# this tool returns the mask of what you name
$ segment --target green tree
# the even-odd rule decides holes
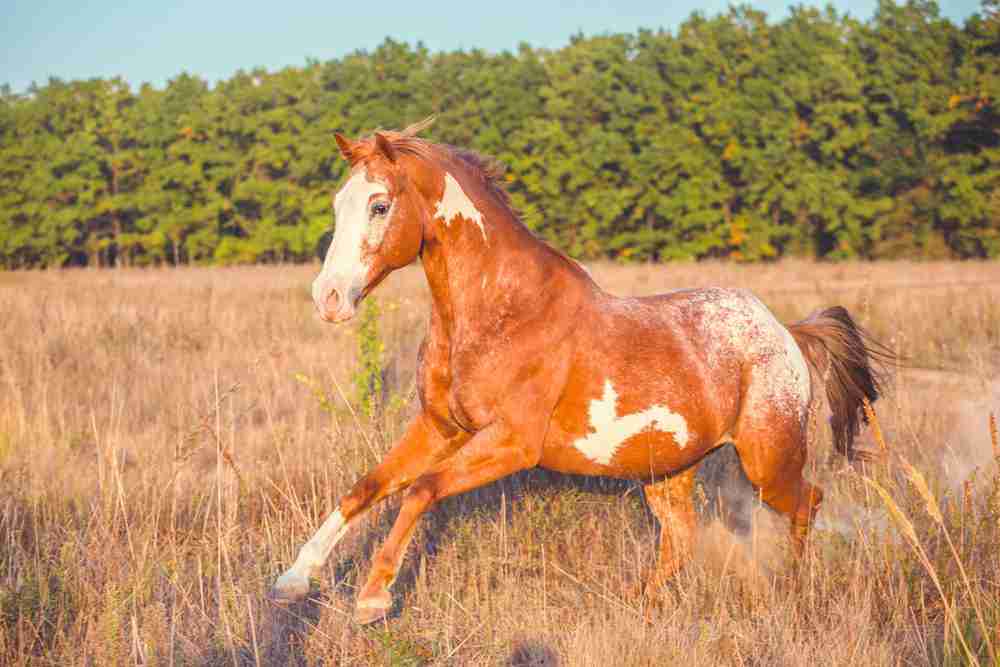
[[[335,130],[353,134],[379,127],[399,127],[433,113],[439,116],[430,138],[495,154],[509,165],[507,180],[512,199],[532,230],[576,256],[634,261],[716,258],[750,261],[793,255],[824,257],[1000,257],[1000,33],[997,0],[984,0],[981,12],[959,26],[941,17],[937,5],[926,0],[881,0],[872,19],[862,22],[829,9],[793,8],[785,19],[770,23],[764,13],[742,5],[710,17],[695,13],[676,30],[573,37],[562,50],[520,48],[495,55],[478,50],[432,53],[424,47],[387,39],[374,50],[275,71],[241,71],[214,86],[183,72],[161,89],[146,85],[134,91],[124,80],[50,81],[19,94],[0,88],[0,265],[7,267],[305,261],[331,225],[330,195],[347,171],[332,140]]]

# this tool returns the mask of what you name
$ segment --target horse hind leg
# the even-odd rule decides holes
[[[661,526],[658,560],[654,570],[646,584],[647,590],[655,593],[683,566],[691,555],[696,537],[696,520],[692,494],[697,466],[693,466],[680,473],[664,479],[644,486],[645,499]]]
[[[743,467],[748,479],[757,490],[763,502],[790,520],[791,543],[796,556],[801,556],[808,535],[823,498],[822,490],[804,479],[803,474],[806,452],[806,428],[802,420],[781,416],[770,415],[766,418],[754,415],[742,415],[735,443]]]

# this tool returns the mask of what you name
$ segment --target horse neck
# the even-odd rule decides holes
[[[468,219],[456,220],[448,226],[439,219],[433,219],[425,233],[424,247],[421,257],[433,300],[434,318],[449,337],[457,327],[476,329],[484,322],[497,321],[498,316],[506,318],[530,315],[531,305],[538,302],[537,293],[556,275],[569,274],[567,260],[529,232],[505,203],[474,178],[465,178],[462,185],[482,216],[482,227]]]

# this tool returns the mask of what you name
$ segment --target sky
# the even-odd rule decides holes
[[[159,87],[185,70],[213,82],[258,66],[273,70],[307,63],[307,59],[328,60],[362,49],[371,51],[387,37],[413,44],[420,41],[433,51],[479,48],[492,52],[515,50],[522,41],[536,47],[560,48],[575,34],[590,35],[662,28],[673,30],[696,9],[709,16],[727,10],[727,0],[589,0],[566,0],[555,4],[541,0],[466,0],[462,2],[431,0],[335,0],[307,1],[201,0],[117,2],[108,0],[0,0],[0,84],[9,84],[15,92],[23,92],[33,81],[43,85],[51,76],[66,80],[121,76],[135,86],[148,81]],[[941,14],[959,23],[980,9],[980,0],[940,0]],[[872,15],[877,0],[832,0],[838,10],[864,20]],[[773,19],[781,19],[793,3],[782,0],[756,0],[750,3]]]

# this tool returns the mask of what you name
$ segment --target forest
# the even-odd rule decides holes
[[[745,5],[711,17],[695,13],[674,30],[572,37],[566,47],[551,51],[523,44],[514,52],[455,51],[443,53],[389,39],[372,51],[275,71],[255,68],[214,84],[183,72],[161,87],[115,79],[51,80],[22,92],[0,88],[0,267],[125,266],[308,261],[322,236],[334,226],[331,198],[346,170],[332,137],[338,131],[353,137],[379,127],[394,129],[436,113],[428,138],[480,150],[507,164],[507,189],[528,227],[579,260],[659,261],[713,258],[750,261],[781,258],[996,258],[1000,246],[1000,0],[984,0],[979,11],[957,26],[927,0],[881,0],[871,19],[860,20],[831,9],[796,7],[779,22]]]

